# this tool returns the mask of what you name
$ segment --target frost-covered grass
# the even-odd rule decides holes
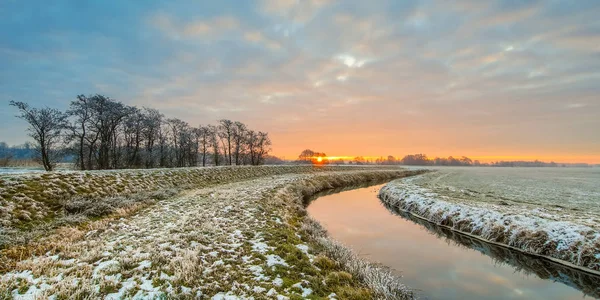
[[[410,291],[383,273],[385,269],[376,267],[363,261],[359,262],[346,250],[308,231],[306,213],[303,206],[304,198],[325,189],[355,184],[367,181],[389,179],[413,174],[398,170],[367,170],[353,169],[353,171],[321,172],[312,171],[264,177],[252,180],[203,187],[183,192],[172,198],[157,200],[156,204],[143,208],[133,215],[122,211],[121,217],[105,218],[89,222],[84,226],[60,228],[58,232],[39,243],[47,252],[14,259],[11,269],[0,275],[0,298],[31,298],[36,297],[117,299],[125,297],[148,298],[162,297],[182,299],[233,299],[244,298],[267,299],[362,299],[383,298],[402,299],[412,297]],[[387,290],[376,285],[389,285]]]
[[[234,167],[128,170],[94,171],[61,171],[46,173],[0,175],[0,249],[12,244],[28,241],[33,228],[44,229],[63,224],[78,224],[90,217],[95,218],[110,214],[121,208],[147,205],[163,197],[159,194],[169,191],[203,187],[267,176],[294,173],[311,173],[336,170],[357,170],[361,168],[339,167],[285,166],[262,166],[258,167]]]
[[[499,201],[494,197],[474,197],[469,194],[477,193],[477,190],[465,190],[466,197],[456,193],[443,194],[420,184],[426,177],[443,181],[443,176],[453,176],[441,171],[437,174],[427,174],[420,178],[411,178],[393,181],[380,190],[379,197],[388,205],[414,214],[431,222],[482,238],[489,241],[510,246],[528,253],[545,256],[578,266],[597,271],[600,271],[600,231],[599,216],[592,212],[583,212],[567,209],[560,205],[552,206],[541,206],[535,203],[527,203],[505,199]]]
[[[308,218],[303,225],[303,230],[309,233],[309,236],[321,247],[328,257],[330,257],[343,266],[344,269],[358,278],[374,291],[380,297],[387,299],[411,299],[415,296],[414,292],[404,285],[398,277],[392,271],[385,267],[368,261],[360,257],[350,249],[328,237],[324,228],[315,220]]]

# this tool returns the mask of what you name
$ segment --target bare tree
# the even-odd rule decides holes
[[[235,164],[238,165],[242,163],[241,159],[244,153],[245,149],[245,140],[247,128],[246,125],[240,122],[236,121],[233,125],[233,134],[234,152]]]
[[[223,145],[225,156],[227,157],[229,165],[232,165],[232,142],[234,131],[234,122],[230,120],[224,119],[219,120],[218,133],[220,139]]]
[[[145,108],[143,109],[144,119],[144,123],[142,132],[143,138],[145,142],[145,167],[150,168],[154,167],[155,163],[155,154],[154,150],[156,141],[159,139],[159,133],[161,128],[161,124],[163,119],[163,115],[159,111],[154,109]]]
[[[207,126],[202,126],[202,125],[197,128],[193,129],[196,136],[197,145],[198,149],[198,153],[202,156],[202,166],[205,167],[207,162],[208,150],[210,146],[210,139],[211,131],[209,127]]]
[[[106,169],[117,168],[117,156],[118,128],[122,123],[125,117],[132,113],[133,108],[125,105],[110,98],[102,95],[96,95],[89,98],[89,102],[91,114],[90,128],[97,136],[99,143],[97,151],[97,169]]]
[[[186,152],[186,147],[189,142],[190,137],[188,133],[189,129],[189,125],[185,122],[177,118],[167,119],[167,123],[171,131],[171,136],[173,144],[175,157],[175,164],[177,167],[181,167],[185,166]]]
[[[213,154],[213,162],[215,166],[218,166],[220,162],[220,151],[218,135],[218,129],[217,127],[213,125],[209,125],[208,127],[209,135],[209,142],[212,148]]]
[[[28,129],[30,135],[36,143],[37,157],[46,171],[52,171],[57,163],[58,158],[56,146],[60,141],[61,135],[67,124],[67,115],[61,111],[47,107],[39,109],[37,108],[32,108],[27,104],[23,102],[10,101],[10,105],[19,109],[20,114],[16,116],[30,123]]]
[[[82,170],[127,168],[178,167],[198,166],[202,154],[202,167],[212,162],[216,166],[224,164],[235,165],[248,164],[257,165],[263,163],[270,149],[271,143],[267,133],[250,130],[244,123],[223,119],[217,124],[193,128],[185,121],[174,118],[165,120],[163,115],[158,110],[128,106],[120,102],[103,95],[96,94],[88,96],[80,95],[71,103],[66,113],[48,109],[38,110],[29,108],[26,104],[12,101],[10,105],[17,106],[22,112],[21,117],[31,122],[31,131],[37,135],[38,120],[31,116],[46,117],[48,114],[67,123],[65,139],[67,148],[76,158],[76,163]],[[41,161],[47,162],[48,152],[57,141],[52,132],[43,132],[44,143],[40,147]],[[48,163],[44,163],[46,168],[52,168]],[[48,144],[47,134],[52,135]]]
[[[265,158],[271,150],[271,146],[272,144],[270,138],[268,137],[268,133],[264,132],[258,132],[257,147],[257,154],[256,165],[260,165],[264,163]]]
[[[246,143],[248,148],[250,159],[251,166],[252,165],[256,165],[257,160],[258,146],[258,137],[257,133],[253,130],[247,130],[246,135]]]
[[[131,113],[125,118],[124,122],[123,131],[125,142],[126,162],[126,166],[139,168],[142,164],[141,150],[144,136],[143,133],[145,123],[145,115],[137,108],[132,108]]]
[[[210,144],[211,132],[211,131],[210,127],[206,126],[201,126],[200,128],[202,135],[201,147],[202,149],[202,167],[206,166],[207,156],[208,156],[207,151],[208,148]]]
[[[170,150],[168,142],[168,134],[169,130],[168,126],[165,122],[161,122],[159,127],[158,134],[159,156],[159,167],[171,167],[169,160],[170,156]]]
[[[77,142],[76,146],[77,150],[77,163],[81,170],[86,170],[86,165],[85,161],[86,155],[85,150],[89,132],[87,131],[88,123],[91,117],[88,97],[82,95],[78,95],[76,100],[71,102],[69,109],[67,111],[68,116],[76,118],[68,127],[70,132],[69,139],[75,139]]]

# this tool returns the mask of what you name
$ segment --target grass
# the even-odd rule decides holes
[[[314,171],[280,175],[224,184],[206,186],[182,192],[139,209],[133,214],[127,210],[129,206],[120,208],[105,217],[91,220],[77,226],[60,227],[56,232],[7,255],[6,268],[0,276],[0,294],[22,293],[32,287],[42,288],[38,296],[64,298],[97,298],[112,295],[176,298],[209,298],[217,294],[259,298],[273,298],[279,295],[294,299],[323,299],[335,294],[337,299],[371,299],[375,298],[406,299],[414,295],[409,291],[385,270],[360,259],[349,250],[327,239],[323,230],[308,219],[303,202],[306,197],[326,189],[406,176],[414,174],[403,170],[341,169],[337,172]],[[83,200],[69,208],[78,216],[97,209],[93,202]],[[219,181],[231,181],[223,177]]]
[[[182,190],[192,188],[198,188],[267,176],[295,173],[314,173],[327,171],[361,169],[354,167],[270,166],[248,167],[191,168],[169,169],[96,171],[60,171],[48,173],[38,173],[7,175],[0,176],[0,225],[5,228],[29,229],[47,220],[60,216],[65,204],[82,199],[88,199],[96,202],[111,197],[123,197],[139,193],[169,189]]]
[[[119,209],[131,206],[150,205],[156,201],[172,196],[174,192],[195,188],[200,188],[255,178],[292,173],[315,173],[336,170],[358,170],[362,168],[340,167],[285,166],[261,166],[259,167],[232,167],[171,169],[57,172],[0,176],[0,238],[0,249],[16,245],[23,245],[41,236],[48,235],[48,231],[60,226],[69,225],[77,226],[84,222],[109,215]]]

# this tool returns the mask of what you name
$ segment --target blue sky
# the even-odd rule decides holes
[[[307,147],[333,155],[399,155],[412,152],[425,152],[431,155],[460,154],[483,157],[515,156],[570,160],[600,161],[600,1],[336,1],[332,0],[196,1],[5,1],[0,1],[0,102],[0,139],[13,144],[25,142],[25,124],[14,117],[15,111],[7,105],[10,99],[63,109],[79,94],[104,94],[128,104],[158,108],[168,116],[180,118],[194,125],[213,123],[220,118],[231,118],[272,134],[275,154],[290,157]]]

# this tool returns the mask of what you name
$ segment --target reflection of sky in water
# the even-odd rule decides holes
[[[583,293],[563,284],[541,279],[534,275],[528,276],[518,272],[509,266],[495,264],[491,258],[477,251],[454,245],[429,233],[426,229],[410,221],[391,214],[382,206],[376,196],[380,186],[339,193],[322,197],[311,203],[308,208],[309,214],[323,224],[332,237],[351,247],[357,252],[373,261],[380,262],[400,272],[403,276],[403,282],[412,288],[422,290],[421,298],[439,299],[582,299]]]

